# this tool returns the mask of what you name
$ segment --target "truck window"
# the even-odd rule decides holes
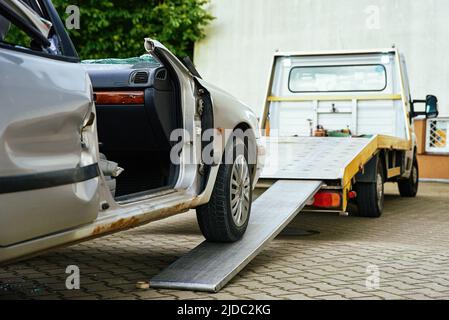
[[[315,66],[293,67],[290,72],[289,77],[289,91],[296,93],[329,92],[352,92],[383,91],[387,85],[386,68],[382,65],[352,65],[330,66]]]

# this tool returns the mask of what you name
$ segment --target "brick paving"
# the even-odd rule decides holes
[[[415,199],[405,199],[398,196],[394,185],[388,185],[385,212],[381,219],[366,219],[355,217],[342,217],[332,214],[300,214],[288,228],[320,231],[307,236],[281,235],[275,240],[219,293],[214,294],[172,290],[136,290],[136,282],[149,279],[203,240],[196,223],[194,212],[177,216],[142,227],[55,251],[33,259],[0,268],[0,299],[267,299],[449,299],[449,184],[422,184],[419,196]],[[68,265],[77,265],[81,272],[81,289],[69,291],[65,287],[65,270]],[[379,275],[379,286],[374,288],[366,286],[370,268],[377,268]]]

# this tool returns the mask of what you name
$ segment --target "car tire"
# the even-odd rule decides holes
[[[208,241],[215,242],[235,242],[242,238],[247,228],[251,210],[252,194],[252,182],[250,166],[248,164],[247,148],[244,144],[243,139],[237,137],[231,147],[233,151],[232,164],[226,164],[225,161],[220,165],[213,192],[208,203],[197,208],[197,218],[199,226],[204,236]]]
[[[380,160],[378,160],[376,174],[376,181],[368,183],[356,183],[355,188],[357,195],[356,201],[358,210],[358,215],[361,217],[374,218],[378,218],[382,215],[384,206],[384,185],[385,181],[384,172],[382,164]]]
[[[413,162],[412,169],[409,179],[400,179],[398,182],[398,188],[401,196],[403,197],[407,197],[411,198],[416,197],[417,193],[418,193],[419,183],[419,171],[418,162],[415,155]]]

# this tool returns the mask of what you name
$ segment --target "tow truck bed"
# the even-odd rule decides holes
[[[384,148],[402,150],[407,150],[408,146],[407,141],[392,137],[380,135],[376,135],[370,138],[362,137],[345,137],[341,138],[325,137],[264,137],[267,153],[267,158],[271,162],[267,162],[261,175],[262,183],[264,179],[276,180],[280,179],[285,180],[310,180],[333,181],[340,181],[342,186],[346,185],[376,153],[379,149]]]

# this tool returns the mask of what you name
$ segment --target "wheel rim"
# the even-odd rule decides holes
[[[376,188],[377,194],[378,208],[381,209],[383,205],[383,197],[384,191],[383,178],[380,172],[377,175],[377,179]]]
[[[244,225],[248,217],[249,210],[250,206],[250,199],[251,187],[249,171],[248,165],[246,160],[243,155],[239,155],[234,162],[231,175],[230,196],[231,207],[232,217],[235,224],[239,227]]]

